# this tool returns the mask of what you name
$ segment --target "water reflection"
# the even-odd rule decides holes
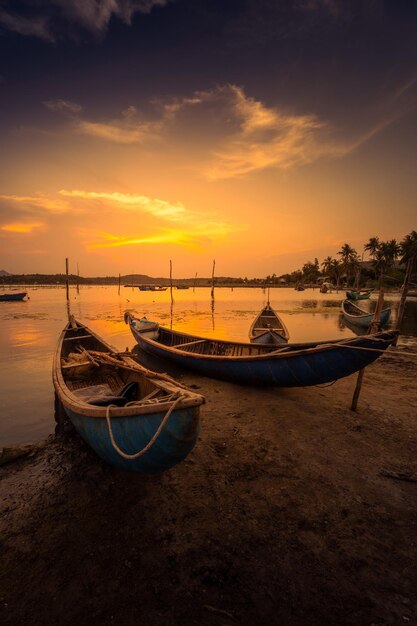
[[[28,291],[33,297],[26,303],[5,303],[0,306],[0,372],[1,376],[0,411],[0,446],[30,441],[47,436],[54,428],[51,374],[52,357],[59,335],[67,321],[68,315],[64,288],[39,288]],[[165,325],[195,335],[248,342],[248,332],[252,321],[267,302],[267,293],[260,288],[249,289],[235,287],[234,289],[216,287],[215,300],[211,298],[210,288],[197,287],[193,290],[175,291],[175,303],[171,302],[170,292],[141,292],[136,289],[122,287],[119,294],[117,285],[99,287],[83,286],[77,294],[76,288],[70,288],[70,305],[72,313],[118,350],[132,349],[136,343],[123,319],[125,309],[140,317],[144,315]],[[340,306],[345,293],[321,294],[317,291],[296,292],[292,289],[272,288],[269,295],[272,307],[278,311],[290,333],[290,341],[300,342],[352,337],[359,330],[348,325],[340,315]],[[403,322],[401,342],[417,341],[417,300],[408,300],[406,304]],[[399,296],[395,294],[386,294],[386,302],[392,309],[391,325],[396,325]],[[373,310],[377,299],[374,295],[371,300],[359,304],[366,310]],[[162,361],[161,370],[167,371],[167,364]]]

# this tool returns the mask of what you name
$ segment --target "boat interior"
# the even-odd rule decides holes
[[[270,344],[242,343],[201,338],[159,327],[158,331],[148,335],[145,331],[141,333],[146,337],[151,338],[158,343],[189,353],[203,355],[236,357],[257,356],[272,353],[276,354],[281,353],[287,353],[309,348],[313,348],[321,343],[312,343],[285,345],[277,348],[276,346]],[[328,344],[333,342],[320,342]]]
[[[131,402],[151,403],[160,403],[167,402],[172,395],[172,391],[154,383],[153,379],[138,371],[133,371],[127,367],[118,366],[113,363],[106,363],[105,358],[110,352],[109,348],[89,332],[88,328],[78,325],[66,330],[62,345],[61,358],[61,371],[66,385],[79,401],[98,406],[107,406],[111,403],[121,407]],[[102,356],[95,354],[88,351],[100,352]]]

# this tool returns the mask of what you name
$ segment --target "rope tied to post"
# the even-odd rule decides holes
[[[136,453],[130,454],[126,453],[122,450],[119,447],[115,441],[110,419],[110,409],[116,405],[109,405],[106,409],[106,419],[108,431],[111,443],[115,451],[123,458],[129,460],[134,460],[144,455],[154,444],[159,437],[165,425],[176,407],[185,396],[185,395],[179,392],[177,398],[172,403],[152,438],[144,448]],[[127,404],[131,406],[136,402],[132,402]]]

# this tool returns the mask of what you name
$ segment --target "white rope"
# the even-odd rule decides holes
[[[128,454],[121,450],[115,442],[112,430],[110,418],[110,408],[117,405],[109,405],[106,410],[106,420],[111,443],[115,451],[122,457],[128,460],[133,460],[138,458],[145,454],[153,445],[156,441],[161,433],[171,414],[181,400],[184,399],[184,395],[180,394],[171,405],[157,430],[147,445],[141,450],[133,454]]]

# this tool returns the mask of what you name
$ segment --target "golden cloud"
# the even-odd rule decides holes
[[[180,202],[173,204],[167,201],[156,198],[151,198],[141,195],[116,192],[100,192],[76,190],[63,190],[59,191],[60,195],[67,197],[83,199],[84,200],[101,200],[121,206],[128,210],[135,210],[144,211],[153,215],[156,217],[166,219],[170,221],[177,221],[184,218],[186,214],[190,214]]]
[[[7,232],[27,234],[32,233],[33,230],[38,229],[44,227],[44,224],[40,222],[27,223],[23,222],[13,222],[15,223],[10,223],[0,226],[0,230]]]
[[[47,212],[56,213],[62,213],[67,212],[70,208],[67,202],[60,199],[54,199],[46,195],[39,194],[35,196],[3,195],[0,195],[0,199],[14,203],[23,205],[27,208],[33,207],[42,209]]]

